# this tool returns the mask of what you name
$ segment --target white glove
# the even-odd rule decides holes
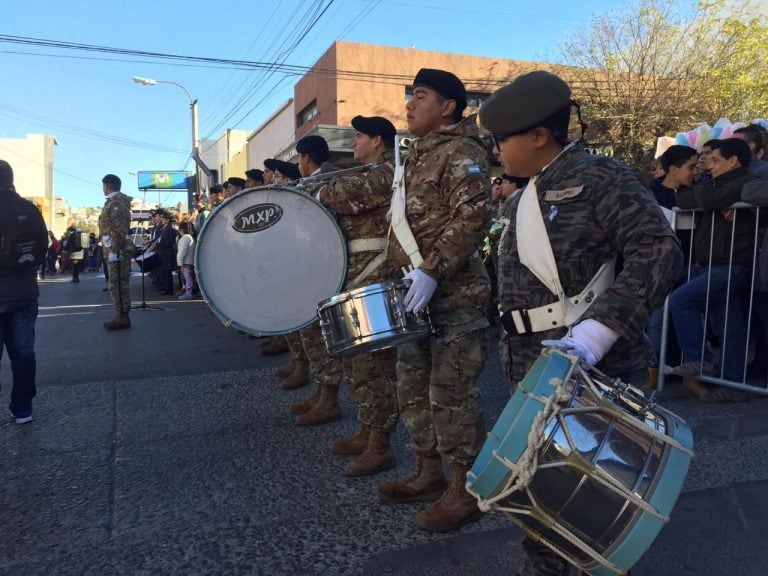
[[[424,309],[427,305],[437,287],[437,281],[427,274],[418,269],[415,269],[405,274],[404,279],[412,281],[408,291],[403,299],[406,306],[406,312],[418,312]]]
[[[598,321],[591,319],[586,319],[571,328],[571,335],[557,340],[542,340],[542,345],[558,349],[581,358],[589,365],[596,365],[610,349],[619,337],[618,333]]]
[[[108,261],[111,262],[117,262],[121,259],[118,253],[110,252],[108,256]]]

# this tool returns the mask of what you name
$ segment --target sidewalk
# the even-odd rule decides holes
[[[223,326],[201,301],[158,300],[148,285],[147,296],[164,311],[132,311],[133,329],[109,334],[100,325],[113,315],[102,277],[83,273],[80,284],[71,284],[66,274],[41,284],[40,315],[37,325],[38,387],[33,424],[15,426],[6,410],[0,422],[0,575],[367,575],[514,575],[521,561],[520,532],[505,516],[491,515],[457,533],[435,536],[413,527],[412,518],[425,505],[385,506],[374,496],[377,482],[407,474],[412,465],[402,424],[395,435],[398,467],[373,478],[347,478],[341,472],[346,459],[330,454],[329,442],[356,429],[354,411],[346,390],[343,394],[344,421],[315,428],[295,427],[286,405],[307,395],[308,389],[285,392],[277,387],[272,371],[288,359],[259,357],[258,342]],[[664,405],[687,420],[694,430],[696,456],[671,521],[631,574],[635,576],[764,576],[768,571],[768,403],[764,398],[741,404],[710,405],[686,398],[665,400]],[[480,383],[489,428],[509,398],[492,341],[487,366]],[[11,390],[7,356],[2,364],[0,403],[6,408]],[[137,300],[140,278],[132,278],[132,293]]]

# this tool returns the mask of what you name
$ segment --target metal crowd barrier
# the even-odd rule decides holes
[[[711,375],[700,374],[694,377],[700,381],[762,395],[768,395],[768,341],[762,341],[762,356],[767,359],[764,372],[759,378],[749,377],[747,372],[750,361],[749,346],[754,337],[753,314],[755,302],[755,280],[758,270],[758,258],[765,229],[768,225],[768,207],[759,208],[745,203],[736,203],[725,210],[734,210],[731,225],[730,255],[728,265],[726,299],[724,304],[723,327],[723,336],[720,345],[721,351],[725,349],[728,340],[728,316],[731,312],[731,274],[733,267],[735,229],[739,214],[749,210],[755,214],[754,244],[748,289],[744,295],[745,300],[746,343],[743,352],[744,360],[740,380],[728,379],[724,378],[724,363],[720,363],[719,374]],[[688,248],[686,282],[692,278],[694,246],[694,234],[696,214],[704,212],[701,208],[692,210],[673,208],[671,218],[671,223],[676,232],[682,230],[690,230],[690,244]],[[674,366],[668,364],[668,359],[671,316],[670,318],[669,295],[664,303],[659,368],[658,390],[662,392],[667,377],[673,373]],[[707,356],[707,336],[710,318],[710,282],[709,265],[712,260],[714,234],[710,234],[709,262],[706,267],[708,276],[706,298],[703,321],[704,325],[704,336],[699,351],[702,363]],[[676,333],[687,328],[675,326]],[[714,218],[717,211],[713,211],[711,216],[701,216]],[[768,334],[768,327],[763,327],[764,334]],[[757,350],[753,357],[760,355],[761,351]],[[681,363],[686,361],[681,355]]]

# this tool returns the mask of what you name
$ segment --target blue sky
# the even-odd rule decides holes
[[[215,138],[226,128],[254,129],[291,95],[297,77],[278,72],[259,84],[253,94],[244,94],[259,72],[164,61],[0,42],[0,138],[22,138],[28,133],[47,133],[56,136],[54,191],[72,206],[97,206],[103,202],[100,179],[110,171],[122,177],[127,193],[136,193],[136,178],[129,173],[139,170],[190,170],[191,129],[188,98],[175,86],[142,86],[131,82],[132,75],[176,81],[185,86],[199,103],[200,136]],[[162,53],[264,62],[276,62],[301,24],[300,17],[316,4],[326,6],[329,0],[229,0],[205,4],[204,12],[187,0],[134,0],[130,2],[109,2],[90,0],[26,0],[13,3],[0,20],[0,35],[26,37]],[[284,63],[309,67],[336,39],[376,44],[524,60],[556,60],[560,42],[586,27],[592,17],[626,3],[618,0],[495,0],[474,3],[463,0],[336,0],[295,48],[284,55]]]

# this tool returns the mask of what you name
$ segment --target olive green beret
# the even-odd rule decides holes
[[[479,117],[481,125],[494,135],[504,135],[523,132],[534,127],[571,103],[571,90],[567,83],[559,77],[549,72],[539,70],[520,75],[508,84],[495,91],[480,108]]]

